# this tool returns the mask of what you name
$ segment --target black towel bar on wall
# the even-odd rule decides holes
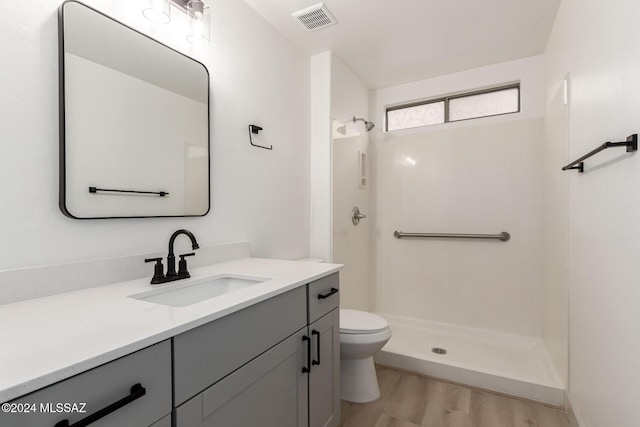
[[[638,134],[633,134],[627,137],[626,141],[620,142],[606,142],[601,145],[583,156],[577,159],[563,167],[562,166],[562,170],[577,170],[581,174],[584,170],[584,160],[604,150],[609,148],[620,147],[626,147],[626,152],[634,152],[638,150]]]
[[[268,146],[257,145],[259,144],[254,144],[252,140],[252,134],[259,134],[259,132],[263,130],[263,128],[259,126],[251,124],[250,126],[249,124],[249,131],[250,145],[255,147],[260,148],[267,150],[273,150],[273,146],[271,145],[267,147]]]

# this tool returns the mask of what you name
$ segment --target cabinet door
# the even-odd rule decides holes
[[[256,426],[265,427],[306,427],[308,423],[308,377],[301,369],[307,365],[307,345],[303,338],[306,332],[306,327],[299,331],[177,408],[176,413],[176,427]]]
[[[332,427],[337,426],[340,420],[340,383],[339,316],[339,309],[335,309],[308,326],[311,338],[312,348],[311,354],[312,358],[312,366],[309,379],[309,427]]]
[[[174,381],[175,405],[178,406],[199,393],[301,329],[306,325],[306,288],[302,286],[298,288],[251,306],[174,337]]]
[[[170,427],[172,426],[171,415],[172,414],[169,414],[150,426],[151,427]]]

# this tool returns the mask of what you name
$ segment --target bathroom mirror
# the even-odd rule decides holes
[[[146,36],[79,2],[67,0],[60,8],[60,208],[65,215],[77,219],[195,216],[207,215],[210,206],[209,75],[204,65]]]

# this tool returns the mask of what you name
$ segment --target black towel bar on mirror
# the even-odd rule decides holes
[[[609,148],[620,147],[626,147],[626,152],[633,152],[637,151],[638,147],[638,134],[633,134],[627,137],[626,141],[620,142],[606,142],[601,145],[583,156],[577,159],[563,167],[562,166],[562,170],[577,170],[581,174],[584,170],[584,160],[604,150]]]
[[[99,192],[114,192],[118,193],[137,194],[142,194],[157,195],[161,197],[169,195],[168,192],[161,191],[157,192],[147,191],[127,190],[109,189],[104,189],[93,187],[89,187],[89,193],[95,194]]]

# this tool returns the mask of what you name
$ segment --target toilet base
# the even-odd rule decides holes
[[[379,399],[380,395],[375,368],[372,355],[370,357],[355,359],[341,359],[341,399],[352,402],[361,403],[371,402]]]

